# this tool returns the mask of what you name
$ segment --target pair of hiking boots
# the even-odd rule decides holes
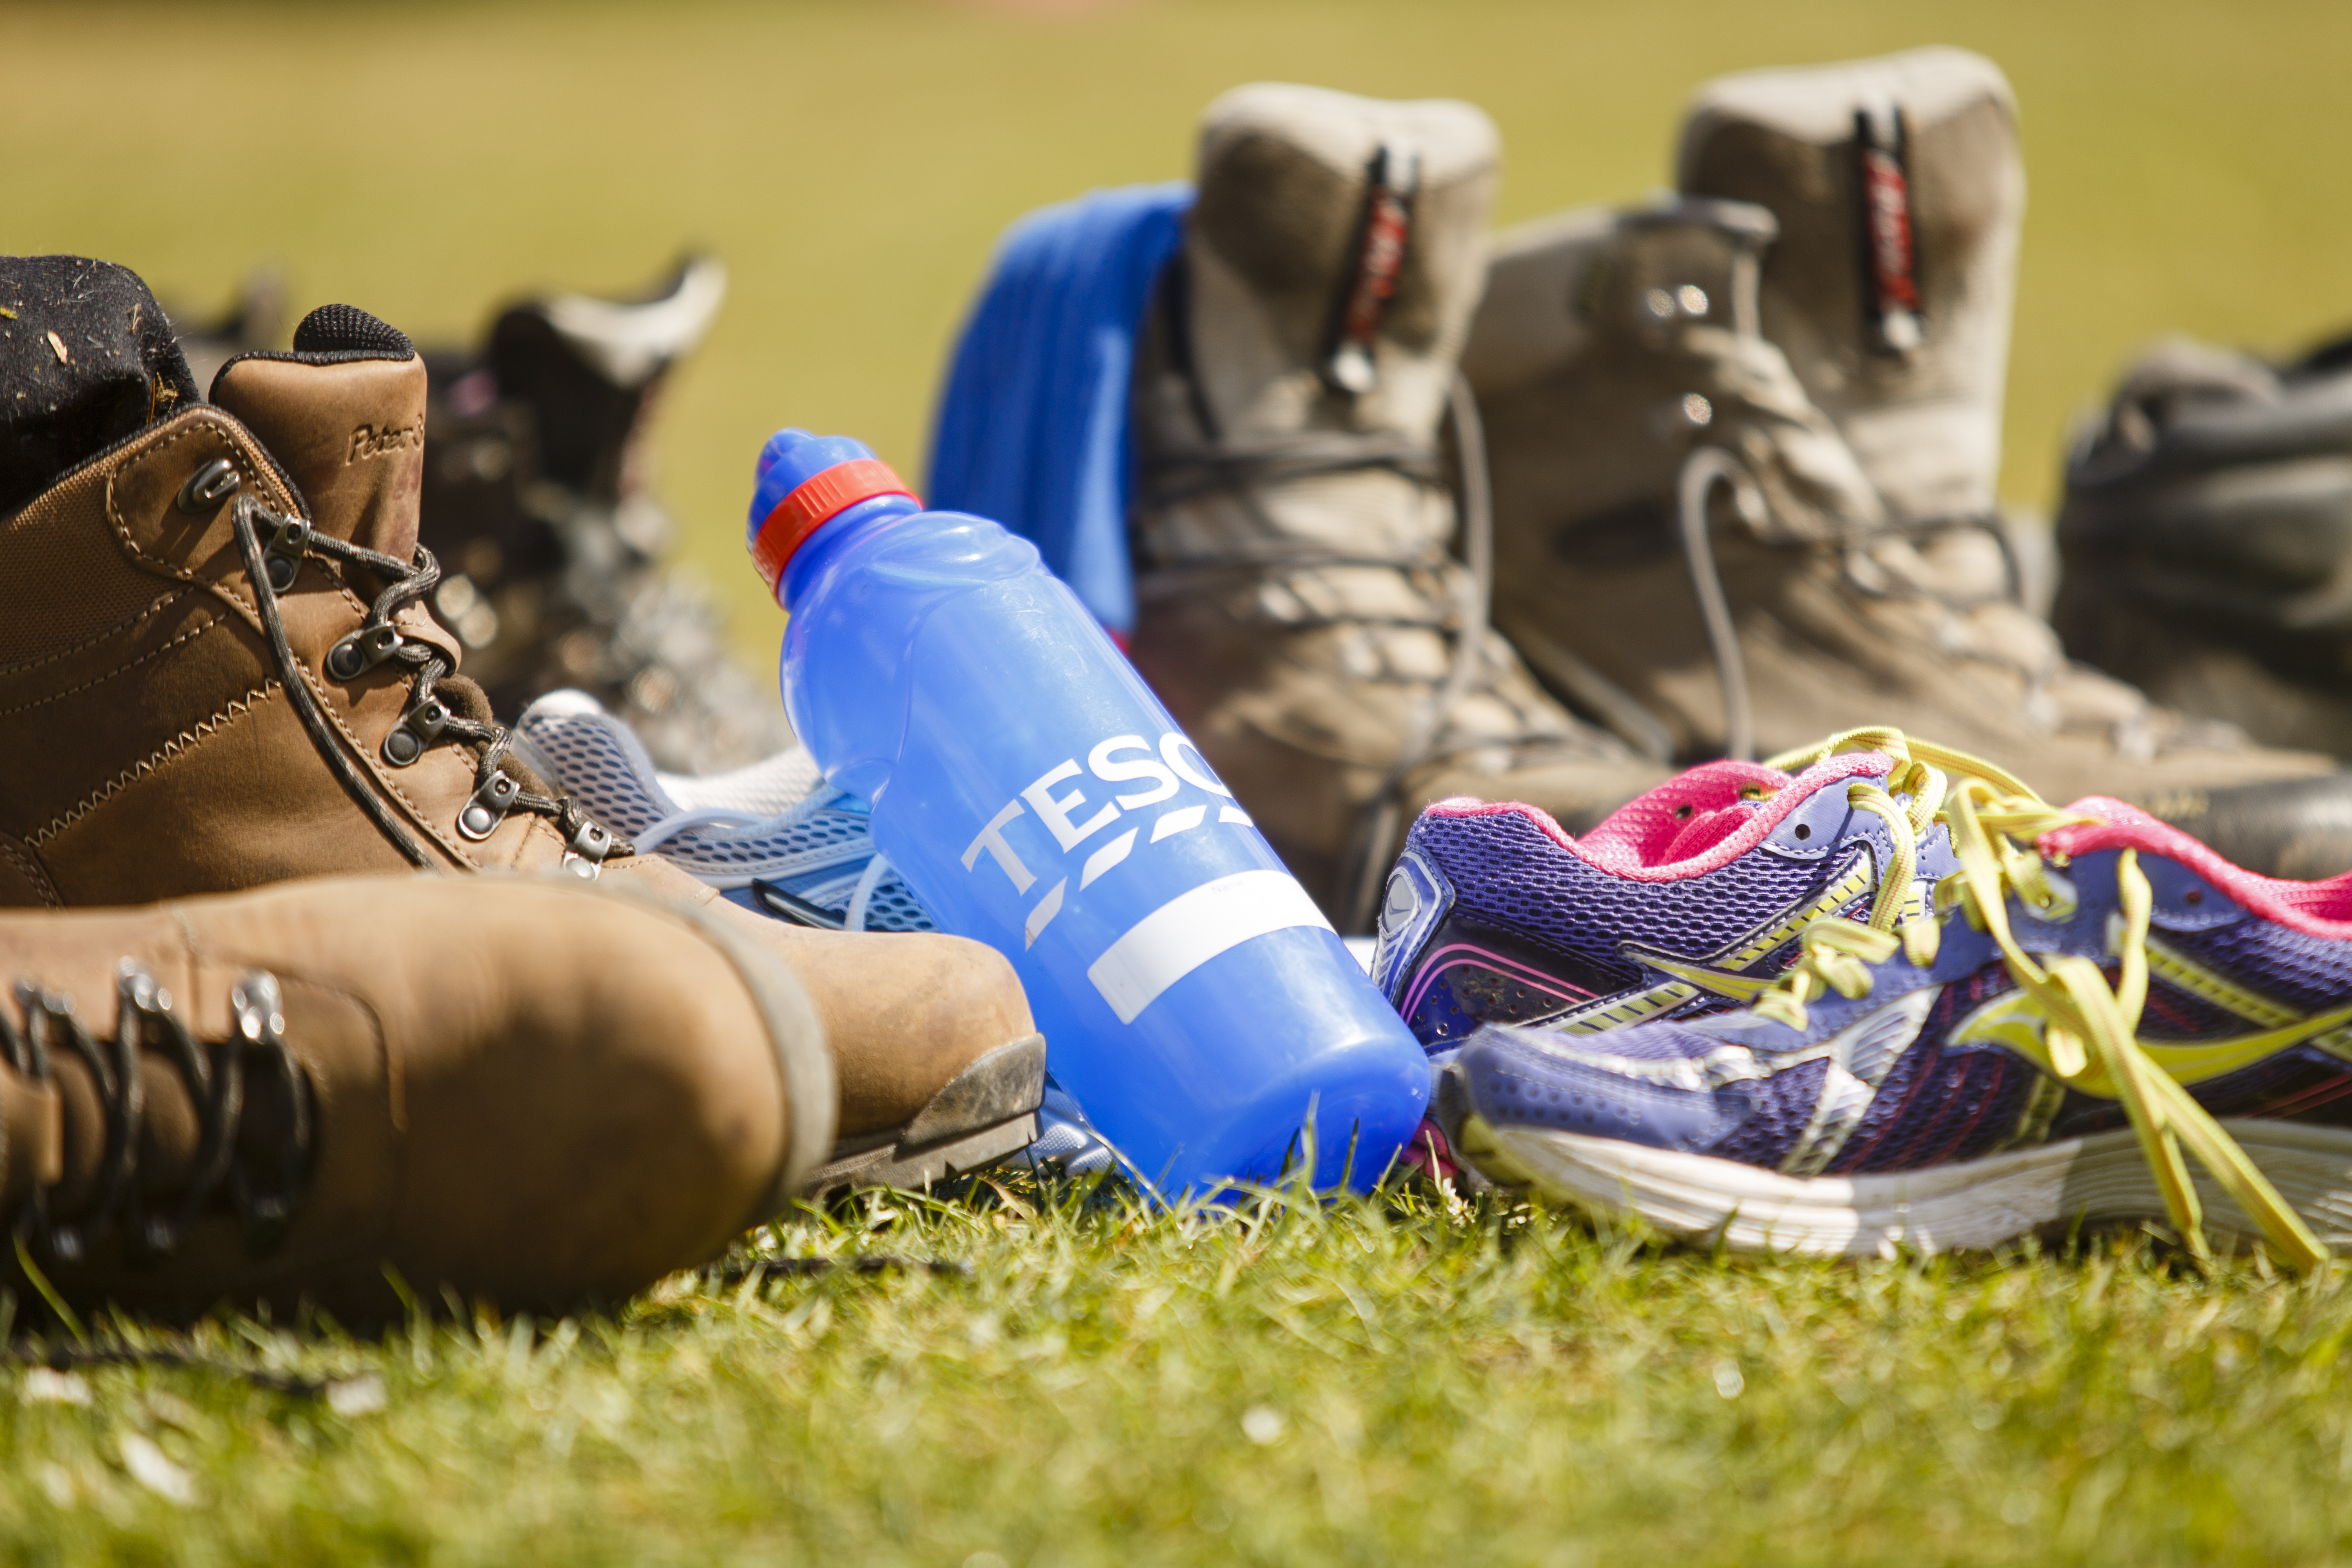
[[[1009,1154],[1034,1138],[1044,1050],[1011,967],[982,945],[936,934],[851,935],[764,921],[622,841],[519,760],[480,688],[458,673],[460,640],[425,608],[442,571],[418,537],[427,392],[425,363],[399,331],[345,305],[312,311],[287,352],[231,358],[202,400],[163,315],[135,276],[97,261],[51,258],[0,260],[0,976],[15,984],[15,1016],[0,1026],[0,1215],[17,1226],[41,1288],[77,1306],[107,1301],[181,1315],[220,1300],[315,1303],[356,1319],[399,1310],[397,1279],[427,1302],[446,1289],[538,1308],[619,1296],[714,1252],[797,1195],[853,1181],[919,1184]]]
[[[2309,877],[2352,868],[2352,780],[2324,755],[2259,748],[2231,725],[2189,719],[2069,658],[2027,592],[2031,556],[1995,510],[2001,398],[2024,184],[2011,90],[1990,61],[1934,48],[1871,61],[1731,76],[1700,89],[1683,129],[1676,195],[1647,208],[1574,212],[1483,240],[1499,155],[1492,123],[1466,103],[1386,103],[1295,86],[1242,88],[1205,112],[1195,200],[1144,336],[1131,396],[1139,471],[1131,517],[1139,613],[1132,658],[1341,929],[1366,930],[1403,826],[1424,803],[1456,795],[1528,802],[1577,830],[1689,760],[1780,752],[1835,728],[1891,723],[2005,760],[2053,799],[2103,792],[2142,805],[2252,869]]]

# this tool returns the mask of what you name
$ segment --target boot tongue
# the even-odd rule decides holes
[[[296,328],[291,353],[247,354],[228,362],[213,383],[211,400],[247,426],[291,476],[319,530],[406,563],[417,545],[427,379],[424,363],[404,333],[349,305],[329,305],[313,311]]]

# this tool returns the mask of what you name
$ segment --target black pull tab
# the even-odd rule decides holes
[[[1925,333],[1921,298],[1917,281],[1914,207],[1908,184],[1906,125],[1901,107],[1889,102],[1855,111],[1856,180],[1866,339],[1878,353],[1904,356],[1922,346]]]
[[[1338,299],[1321,376],[1336,391],[1360,397],[1377,385],[1376,339],[1396,289],[1412,232],[1420,174],[1419,153],[1384,142],[1367,165],[1365,203],[1354,249],[1355,261],[1345,288]]]

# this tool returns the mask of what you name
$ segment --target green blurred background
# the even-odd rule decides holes
[[[1235,0],[981,5],[890,0],[615,5],[0,5],[0,250],[89,253],[130,264],[180,309],[213,310],[257,260],[285,268],[292,315],[331,300],[361,304],[425,341],[471,340],[502,297],[544,287],[625,291],[649,281],[685,244],[711,247],[732,268],[732,291],[711,340],[675,381],[661,417],[660,484],[683,524],[679,560],[720,592],[746,654],[765,659],[779,630],[739,543],[754,449],[781,423],[856,434],[918,473],[940,358],[997,232],[1025,209],[1096,185],[1183,175],[1198,109],[1229,85],[1273,77],[1387,96],[1459,95],[1494,114],[1507,147],[1502,222],[1595,200],[1635,199],[1665,182],[1679,107],[1697,81],[1726,69],[1845,58],[1936,41],[1979,48],[2008,69],[2021,102],[2031,193],[2011,385],[2004,491],[2012,501],[2048,506],[2066,427],[2139,343],[2168,330],[2279,350],[2352,321],[2352,206],[2338,199],[2351,130],[2352,6],[2336,4],[1821,3],[1691,0],[1679,4]]]

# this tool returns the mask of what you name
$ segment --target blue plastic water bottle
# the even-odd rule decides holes
[[[873,838],[947,931],[989,942],[1014,963],[1048,1044],[1049,1068],[1141,1173],[1170,1194],[1278,1175],[1311,1122],[1318,1185],[1375,1181],[1421,1119],[1429,1081],[1423,1053],[1242,809],[1076,596],[1043,565],[1035,547],[992,521],[925,510],[896,475],[856,441],[785,429],[765,444],[750,521],[750,550],[789,616],[781,663],[791,721],[833,783],[870,801]]]

